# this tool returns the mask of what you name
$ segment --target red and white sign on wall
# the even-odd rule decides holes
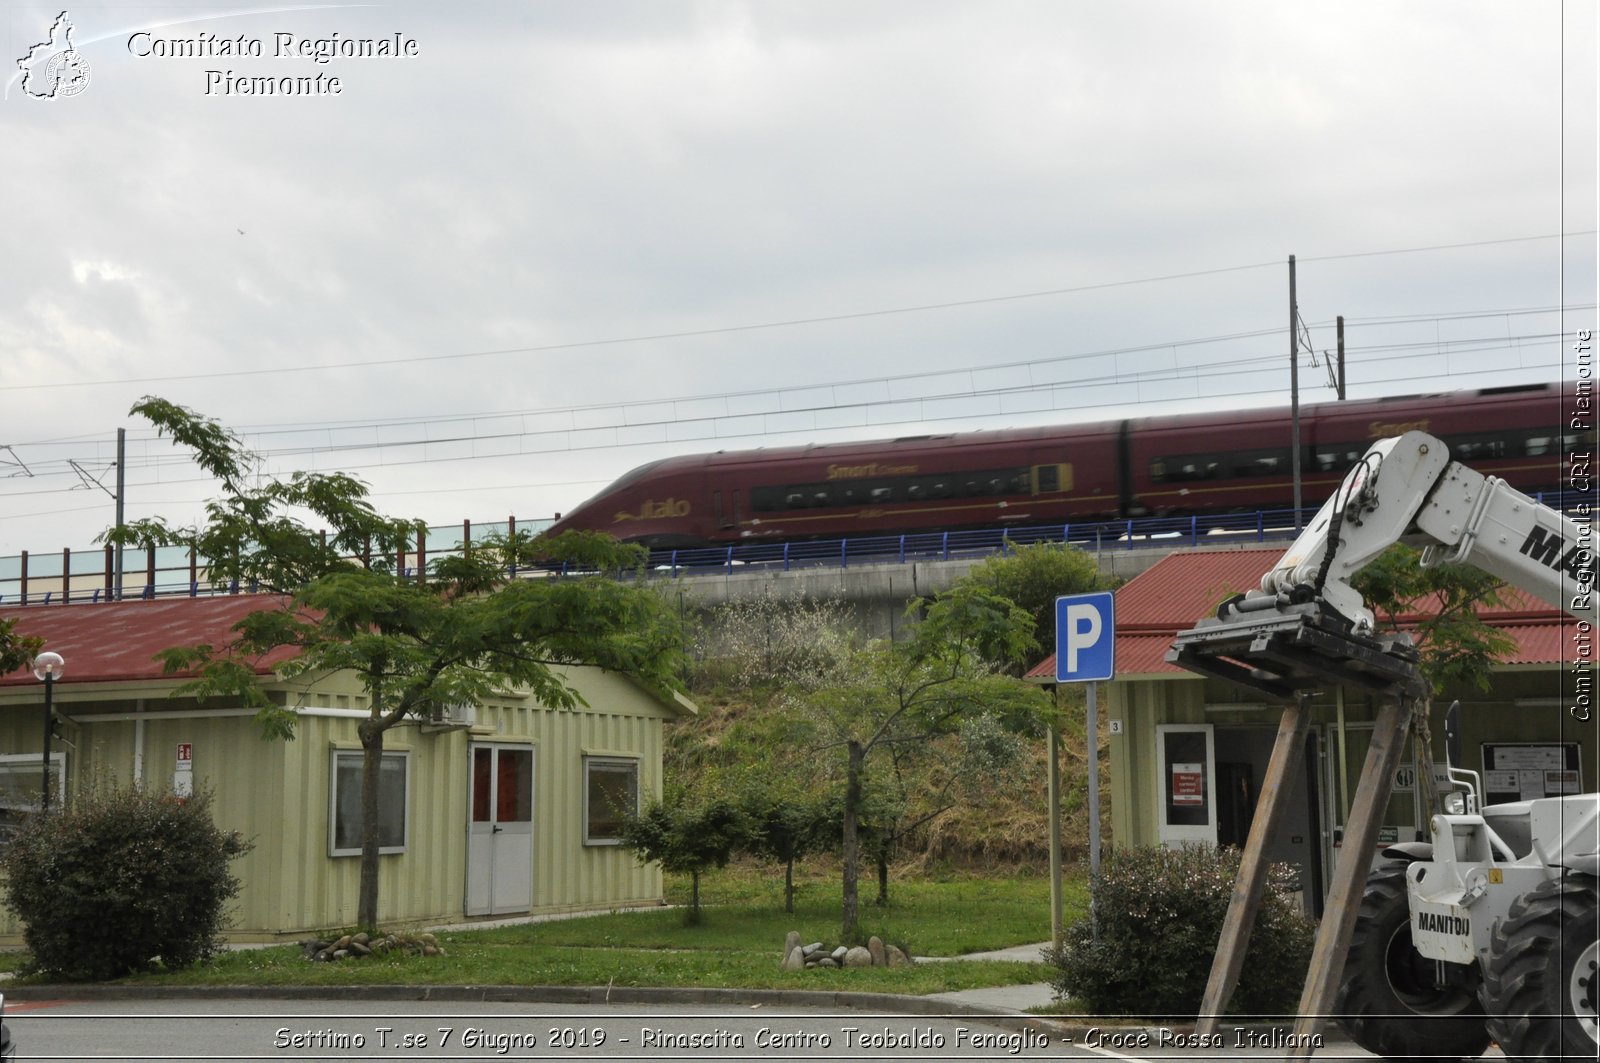
[[[1175,763],[1171,766],[1172,780],[1172,805],[1180,807],[1196,807],[1204,805],[1204,786],[1203,765],[1196,763]]]
[[[181,799],[190,797],[193,793],[193,750],[192,743],[176,743],[177,759],[173,779],[173,793]]]

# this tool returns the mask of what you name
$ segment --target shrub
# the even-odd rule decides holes
[[[1153,848],[1119,849],[1109,855],[1091,884],[1098,939],[1088,918],[1068,928],[1062,948],[1050,958],[1058,969],[1052,986],[1096,1014],[1129,1014],[1165,1018],[1197,1015],[1240,863],[1239,850],[1190,845],[1181,849]],[[1289,892],[1297,884],[1294,870],[1286,865],[1272,865],[1230,1010],[1257,1015],[1292,1013],[1303,983],[1313,943],[1314,927]]]
[[[225,903],[239,893],[240,883],[229,871],[229,861],[251,848],[237,834],[220,831],[211,820],[208,794],[185,799],[135,788],[108,787],[79,796],[66,809],[32,817],[13,837],[0,859],[0,868],[7,874],[7,902],[25,924],[25,940],[34,957],[29,971],[72,980],[101,980],[150,969],[183,967],[210,958],[218,948]]]

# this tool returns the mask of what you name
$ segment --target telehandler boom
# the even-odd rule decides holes
[[[1482,807],[1476,773],[1462,770],[1455,710],[1447,724],[1452,793],[1430,824],[1432,841],[1390,845],[1370,874],[1351,928],[1332,1012],[1360,1046],[1390,1059],[1474,1058],[1496,1041],[1512,1059],[1597,1058],[1600,967],[1597,885],[1600,869],[1600,796],[1592,793]],[[1573,615],[1587,632],[1600,623],[1594,591],[1595,530],[1451,459],[1445,443],[1422,432],[1410,432],[1375,443],[1256,589],[1235,597],[1175,640],[1167,661],[1287,700],[1329,685],[1352,685],[1400,699],[1421,700],[1428,694],[1406,635],[1377,632],[1373,614],[1349,579],[1396,541],[1423,546],[1422,564],[1469,563]],[[1574,698],[1573,712],[1588,715],[1588,693]],[[1309,983],[1301,1022],[1316,999]],[[1370,849],[1341,856],[1370,861]]]

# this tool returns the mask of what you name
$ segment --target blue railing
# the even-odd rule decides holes
[[[847,567],[870,564],[901,564],[985,556],[1019,546],[1045,542],[1067,542],[1093,551],[1163,549],[1223,543],[1261,543],[1295,537],[1292,509],[1242,514],[1081,522],[767,543],[746,543],[704,548],[659,549],[651,551],[649,565],[653,570],[678,576],[758,569],[788,570],[809,567]]]
[[[1287,541],[1297,536],[1292,508],[1252,512],[1194,516],[1072,522],[1058,524],[768,543],[745,543],[714,547],[652,550],[649,563],[653,570],[677,576],[767,569],[784,571],[807,567],[841,567],[987,556],[1017,546],[1043,542],[1067,542],[1094,551],[1158,549]],[[1593,518],[1594,495],[1574,492],[1547,492],[1535,496],[1537,500],[1585,521]],[[1315,507],[1302,510],[1307,521],[1316,513]]]
[[[717,547],[652,550],[649,569],[662,575],[687,576],[750,571],[908,563],[980,557],[1039,542],[1067,542],[1097,553],[1285,541],[1296,535],[1292,508],[1243,513],[1096,521],[778,542],[749,542]],[[36,557],[30,574],[27,558],[0,558],[0,604],[104,601],[109,598],[111,556],[99,550]],[[202,564],[180,549],[130,552],[125,588],[125,597],[227,594],[253,589],[206,582]],[[506,523],[432,527],[398,559],[408,578],[418,560],[429,561],[461,551],[463,543],[509,527]],[[1584,522],[1592,520],[1596,498],[1592,493],[1550,492],[1535,496],[1539,501]],[[538,530],[548,521],[519,522],[517,527]],[[31,576],[33,592],[24,595]],[[1308,520],[1316,510],[1303,510]]]

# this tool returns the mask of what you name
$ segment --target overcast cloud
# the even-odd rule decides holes
[[[128,515],[190,519],[213,488],[126,411],[144,393],[188,404],[244,432],[273,470],[349,468],[371,482],[380,507],[437,523],[541,518],[570,507],[628,468],[666,453],[1118,416],[1170,409],[1287,403],[1287,256],[1299,256],[1299,303],[1319,351],[1332,347],[1335,314],[1351,322],[1351,394],[1365,396],[1562,379],[1565,335],[1595,322],[1596,6],[1583,3],[1385,3],[737,2],[544,2],[256,8],[185,4],[67,9],[91,81],[75,96],[32,100],[12,75],[3,102],[7,254],[0,264],[0,448],[0,555],[86,547],[112,517],[111,498],[82,482],[68,460],[111,485],[116,429],[129,429]],[[414,58],[274,59],[275,35],[416,40]],[[209,69],[247,78],[337,76],[340,94],[288,98],[207,94]],[[143,42],[192,40],[201,33],[261,40],[263,57],[137,57]],[[59,6],[5,5],[8,61],[47,38]],[[1324,370],[1301,362],[1305,402],[1332,399]],[[1566,313],[1463,315],[1561,306]]]

